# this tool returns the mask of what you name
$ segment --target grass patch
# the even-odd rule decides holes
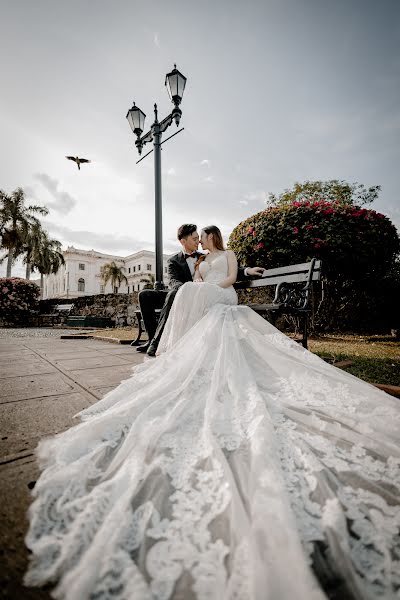
[[[400,343],[389,336],[363,336],[341,335],[325,335],[320,337],[309,340],[309,349],[320,357],[332,360],[333,364],[346,360],[351,360],[353,364],[344,368],[348,372],[368,382],[400,386]]]
[[[93,332],[93,337],[101,337],[114,338],[122,340],[133,340],[137,338],[138,329],[131,327],[119,327],[121,328],[104,329]]]

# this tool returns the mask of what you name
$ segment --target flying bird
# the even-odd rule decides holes
[[[66,156],[66,158],[75,162],[76,162],[78,168],[80,171],[80,164],[85,163],[90,163],[91,161],[87,159],[83,158],[79,158],[78,156],[74,157],[75,156]]]

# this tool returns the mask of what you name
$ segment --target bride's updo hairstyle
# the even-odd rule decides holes
[[[218,250],[225,251],[222,235],[220,230],[217,226],[211,225],[203,228],[202,227],[202,231],[206,233],[207,235],[212,234],[213,234],[213,243],[216,249]]]

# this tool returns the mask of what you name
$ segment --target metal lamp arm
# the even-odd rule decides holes
[[[172,124],[173,120],[172,113],[166,117],[159,123],[160,131],[163,132]]]
[[[172,113],[171,113],[159,123],[157,123],[160,133],[164,132],[172,123],[173,122],[173,118]],[[153,125],[152,127],[146,134],[141,137],[138,141],[142,147],[146,144],[152,142],[154,138]]]

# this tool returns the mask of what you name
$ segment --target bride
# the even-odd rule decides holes
[[[34,489],[26,544],[33,553],[24,584],[32,587],[58,582],[52,597],[70,600],[287,600],[396,598],[400,588],[400,435],[400,409],[398,401],[366,383],[331,366],[292,341],[246,306],[238,306],[234,288],[237,266],[234,253],[224,249],[219,229],[213,226],[202,230],[202,247],[209,252],[197,266],[195,281],[184,284],[178,291],[159,348],[159,356],[135,368],[133,375],[100,401],[79,414],[82,423],[40,443],[37,451],[42,473]]]

